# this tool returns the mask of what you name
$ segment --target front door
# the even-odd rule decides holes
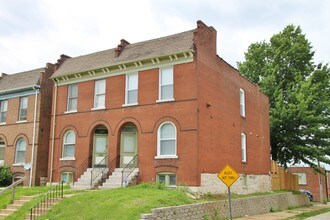
[[[130,128],[131,129],[124,128],[121,134],[121,146],[120,167],[123,168],[132,160],[137,153],[137,134],[136,127]],[[133,164],[134,165],[136,165],[136,159]],[[125,131],[125,130],[129,130],[130,131]]]
[[[95,134],[94,137],[94,141],[93,160],[93,167],[102,167],[106,166],[108,157],[107,159],[106,157],[108,152],[107,151],[107,135],[101,134]]]

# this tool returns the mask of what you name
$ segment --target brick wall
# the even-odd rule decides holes
[[[197,84],[198,116],[198,144],[199,148],[198,155],[200,173],[218,173],[227,164],[234,168],[240,174],[259,174],[267,175],[270,171],[270,155],[269,120],[268,97],[261,93],[258,86],[253,84],[239,74],[240,73],[215,54],[214,46],[216,45],[216,30],[199,23],[199,27],[195,34],[196,50],[196,70],[198,85]],[[241,133],[246,133],[247,149],[247,161],[242,163],[241,152]],[[244,118],[240,114],[240,87],[245,91],[245,103],[246,113]]]
[[[299,189],[303,189],[310,190],[313,195],[313,200],[316,201],[320,201],[320,185],[319,176],[312,168],[308,167],[291,167],[287,170],[291,173],[305,173],[306,175],[306,184],[299,184]],[[321,175],[321,185],[323,194],[322,197],[325,198],[326,198],[326,180],[324,175]]]
[[[271,211],[276,211],[288,209],[288,207],[301,206],[309,206],[310,203],[306,195],[301,194],[299,195],[294,195],[291,193],[284,193],[282,194],[278,194],[244,198],[240,199],[232,199],[232,210],[233,218],[238,218],[238,217],[262,214],[267,213]],[[164,220],[183,219],[196,219],[196,220],[209,218],[212,219],[223,219],[228,218],[229,214],[228,207],[228,200],[222,200],[215,202],[209,202],[185,205],[152,209],[151,214],[142,214],[140,219],[160,219]]]

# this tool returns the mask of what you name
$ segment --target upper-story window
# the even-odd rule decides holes
[[[240,89],[240,115],[244,117],[245,117],[245,93],[243,89]]]
[[[176,128],[174,124],[170,122],[165,122],[159,127],[158,132],[157,154],[157,157],[177,157],[177,147],[176,132]]]
[[[106,83],[105,79],[101,79],[103,80],[99,80],[95,81],[95,85],[94,100],[94,108],[96,109],[100,109],[105,108],[105,93]]]
[[[8,107],[8,100],[4,100],[0,101],[0,123],[5,123],[6,121],[6,115]]]
[[[4,143],[3,139],[0,138],[0,167],[4,166],[5,154],[5,141]]]
[[[25,97],[21,97],[20,100],[19,115],[18,121],[26,121],[27,119],[27,114],[28,102],[28,98],[26,95]]]
[[[77,109],[78,92],[78,84],[70,84],[72,85],[68,85],[68,96],[67,107],[67,111],[76,111]]]
[[[167,68],[163,68],[159,70],[159,101],[169,101],[174,99],[173,84],[173,67],[169,67]]]
[[[16,145],[15,162],[15,164],[25,164],[26,147],[26,140],[24,138],[20,138],[17,142]]]
[[[135,74],[127,74],[126,77],[126,87],[125,104],[133,105],[138,103],[138,73],[133,73]]]
[[[63,147],[62,158],[74,158],[75,154],[75,140],[76,140],[75,136],[75,132],[71,130],[69,130],[64,134]]]
[[[245,133],[241,133],[241,152],[242,156],[241,154],[242,159],[241,157],[242,162],[247,162],[247,158],[246,143],[246,137]]]

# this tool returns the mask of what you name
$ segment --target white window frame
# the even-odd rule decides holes
[[[244,117],[246,116],[245,105],[245,92],[241,87],[240,89],[240,114],[243,118]]]
[[[292,174],[296,174],[298,177],[298,184],[301,185],[307,185],[307,177],[306,173],[302,172],[297,172]]]
[[[6,124],[6,119],[8,108],[8,100],[1,100],[0,103],[0,124]]]
[[[75,112],[77,112],[78,98],[78,83],[74,83],[76,84],[72,84],[68,85],[67,104],[67,109],[66,113]],[[72,100],[76,100],[76,106],[72,106],[69,104],[73,102],[69,102]],[[75,96],[72,95],[73,92],[72,92],[75,87],[77,91],[76,90],[77,95]]]
[[[60,177],[62,182],[63,180],[65,184],[69,184],[73,183],[74,179],[73,181],[74,175],[73,177],[73,172],[61,172]],[[64,181],[64,176],[66,177],[66,181]]]
[[[159,159],[174,158],[178,158],[177,153],[177,130],[175,125],[171,122],[167,121],[168,122],[164,122],[159,126],[157,134],[157,156],[155,156],[155,159]],[[162,126],[167,125],[165,124],[170,124],[174,127],[175,137],[173,138],[163,139],[165,140],[174,140],[175,142],[175,153],[170,155],[162,155],[161,152],[161,141],[164,141],[161,138],[161,130]]]
[[[72,130],[68,130],[68,132],[67,130],[63,136],[63,143],[62,152],[62,156],[61,160],[75,160],[75,154],[76,150],[75,152],[76,144],[76,135],[74,131]],[[73,155],[65,155],[66,149],[67,147],[72,146],[73,144],[73,148],[74,150]],[[71,132],[74,136],[74,142],[72,143],[67,142],[67,137]]]
[[[5,143],[3,139],[0,139],[0,151],[1,149],[0,154],[0,167],[4,166],[5,156]]]
[[[124,107],[127,106],[138,105],[138,86],[139,76],[137,71],[136,73],[126,74],[125,97],[125,104],[123,105]],[[135,102],[131,102],[130,104],[129,99],[129,92],[134,91],[136,90],[137,91],[137,95],[136,100]],[[136,86],[135,84],[133,89],[132,90],[130,83],[130,77],[134,77],[135,75],[137,78]]]
[[[27,117],[28,105],[28,96],[23,96],[25,97],[20,97],[19,110],[19,115],[18,120],[19,122],[26,121],[27,121]],[[23,104],[25,99],[26,99],[26,108],[23,108]],[[25,117],[21,115],[23,114],[22,113],[25,109],[26,113]],[[23,117],[25,118],[22,118]]]
[[[245,133],[241,133],[241,161],[243,162],[247,162],[247,146],[246,135]]]
[[[160,172],[162,173],[157,173],[156,176],[156,182],[159,183],[160,183],[160,176],[165,176],[165,183],[164,181],[165,186],[170,187],[176,187],[177,181],[177,175],[175,173],[165,172]],[[175,183],[174,185],[172,184],[171,186],[170,181],[170,176],[174,176],[175,178]]]
[[[174,101],[174,70],[173,66],[171,66],[169,67],[160,68],[159,71],[159,96],[157,102],[161,102]],[[168,85],[172,85],[172,97],[162,99],[162,87],[165,86],[170,86]],[[162,76],[164,71],[165,73],[165,70],[171,70],[171,83],[167,83],[167,84],[162,82]]]
[[[16,143],[15,150],[15,164],[25,164],[26,154],[27,142],[24,138],[20,138]],[[23,161],[18,161],[18,153],[20,152],[24,152],[24,161],[22,160]],[[23,140],[25,143],[25,149],[21,149],[19,150],[18,148],[20,144]]]
[[[106,80],[104,79],[100,79],[102,80],[95,80],[94,91],[94,107],[91,109],[94,110],[104,109],[106,108],[105,105],[106,98],[105,100],[106,90]],[[98,92],[98,87],[99,83],[102,83],[100,82],[104,82],[104,91]],[[104,105],[102,106],[97,103],[97,101],[99,96],[103,96],[104,101],[103,99]]]

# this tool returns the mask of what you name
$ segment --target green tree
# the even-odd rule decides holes
[[[270,105],[271,154],[273,159],[285,166],[289,164],[303,162],[308,164],[315,168],[318,160],[330,164],[330,147],[329,143],[330,139],[329,126],[330,88],[330,70],[327,64],[322,63],[315,65],[313,60],[314,56],[311,44],[302,33],[301,28],[293,25],[288,25],[283,31],[272,36],[269,42],[259,42],[250,45],[246,53],[244,62],[238,62],[238,69],[240,73],[254,83],[259,85],[262,92],[269,97]]]
[[[9,167],[3,166],[1,167],[0,168],[0,187],[4,187],[9,186],[12,182],[12,174]]]

